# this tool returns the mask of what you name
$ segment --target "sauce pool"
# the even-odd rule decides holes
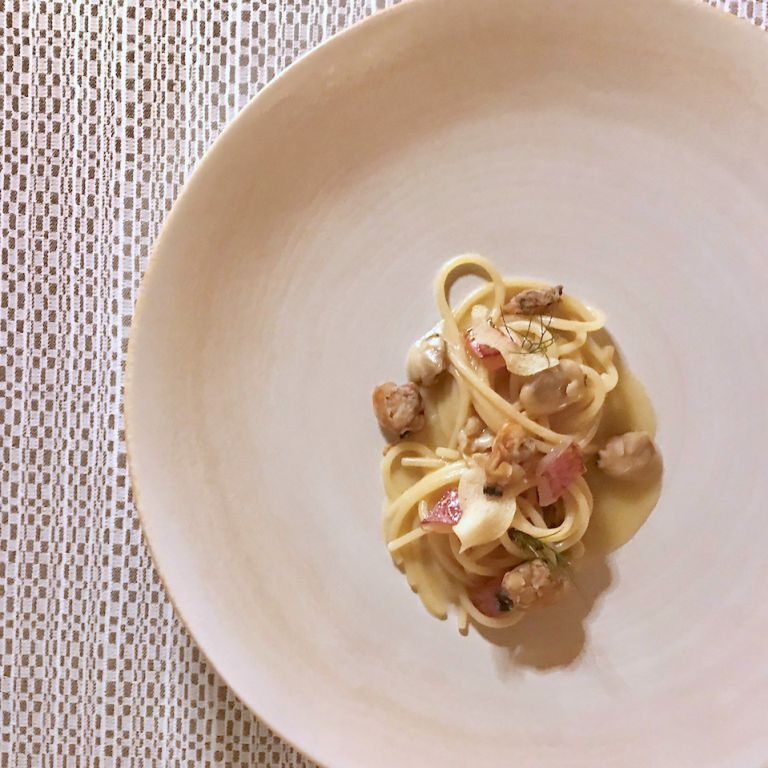
[[[592,460],[585,478],[594,495],[594,509],[589,525],[583,539],[587,551],[609,553],[624,545],[632,538],[647,519],[657,503],[661,492],[662,469],[660,461],[647,473],[633,481],[611,478],[599,470]],[[623,364],[620,359],[615,359],[619,377],[617,386],[607,397],[602,421],[595,440],[598,445],[603,445],[610,437],[632,431],[645,431],[655,438],[656,422],[654,410],[643,385]]]

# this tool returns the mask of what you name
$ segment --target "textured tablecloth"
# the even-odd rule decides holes
[[[260,88],[297,56],[331,34],[394,0],[228,2],[224,0],[88,0],[81,2],[0,0],[0,249],[0,665],[0,766],[284,766],[309,765],[247,711],[210,667],[176,617],[150,560],[132,501],[127,472],[121,405],[125,354],[136,293],[154,239],[184,180],[215,137]],[[767,1],[711,2],[766,27]]]

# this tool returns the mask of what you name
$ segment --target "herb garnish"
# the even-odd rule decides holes
[[[516,529],[509,532],[511,539],[522,549],[527,550],[532,553],[534,557],[539,558],[546,562],[553,570],[558,569],[566,571],[570,571],[570,560],[563,554],[555,550],[540,540]]]
[[[500,316],[507,334],[512,342],[520,347],[521,351],[516,354],[544,354],[549,360],[546,350],[555,343],[555,339],[550,330],[555,316],[550,315],[545,326],[543,314],[538,316],[540,327],[538,331],[533,327],[533,316],[529,316],[527,329],[520,337],[509,328],[502,310]]]

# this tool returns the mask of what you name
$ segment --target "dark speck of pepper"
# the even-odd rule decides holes
[[[501,488],[495,485],[490,484],[483,486],[483,493],[488,496],[497,497],[501,497],[503,493]]]
[[[496,593],[495,597],[497,604],[499,610],[503,612],[509,612],[514,606],[513,602],[509,595],[502,591]]]

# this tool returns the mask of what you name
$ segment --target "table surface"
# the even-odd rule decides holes
[[[267,82],[299,55],[338,30],[397,0],[252,0],[84,0],[4,0],[0,17],[0,144],[0,428],[0,764],[11,766],[310,766],[252,715],[214,672],[176,616],[155,571],[143,539],[128,480],[121,408],[126,350],[136,293],[156,234],[186,178],[218,133]],[[768,0],[706,1],[768,27]]]

